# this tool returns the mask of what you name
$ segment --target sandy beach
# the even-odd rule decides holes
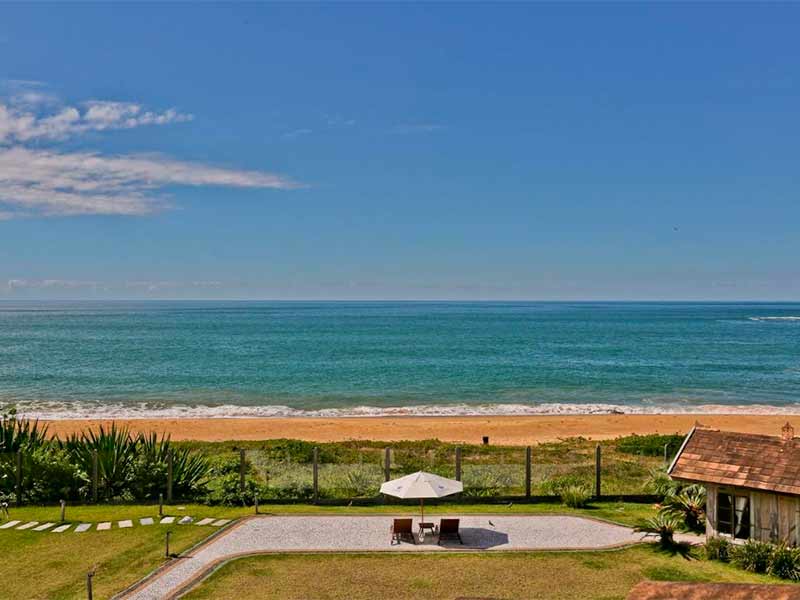
[[[290,418],[168,419],[159,420],[141,419],[120,420],[116,422],[135,431],[169,433],[174,440],[222,441],[231,440],[259,440],[281,438],[291,438],[322,442],[362,439],[387,441],[437,439],[450,442],[481,443],[482,436],[489,436],[491,444],[525,445],[578,436],[594,439],[607,439],[629,434],[668,433],[685,433],[697,422],[720,429],[777,435],[788,418],[800,431],[800,416],[794,418],[783,415],[698,414],[680,415],[661,415],[504,416],[490,417],[406,417]],[[47,422],[50,434],[62,437],[86,428],[111,423],[105,420],[61,420]]]

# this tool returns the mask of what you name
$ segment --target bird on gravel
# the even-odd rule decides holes
[[[496,527],[492,521],[490,519],[488,522],[490,526],[494,528]]]

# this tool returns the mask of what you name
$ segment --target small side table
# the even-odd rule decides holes
[[[431,522],[419,522],[419,538],[421,542],[425,540],[426,534],[428,530],[433,534],[435,533],[435,523]]]

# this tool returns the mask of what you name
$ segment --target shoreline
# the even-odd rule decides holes
[[[129,428],[133,433],[154,431],[160,434],[168,434],[176,441],[255,441],[283,438],[320,442],[335,442],[353,440],[388,441],[438,439],[445,442],[480,444],[483,436],[489,436],[490,443],[521,446],[554,441],[569,437],[584,437],[595,441],[633,434],[685,434],[698,422],[704,426],[740,432],[779,435],[781,427],[788,421],[800,429],[800,415],[774,414],[729,414],[715,413],[661,414],[640,414],[497,416],[285,417],[184,418],[67,419],[41,420],[47,426],[49,435],[62,438],[80,431],[112,423]]]

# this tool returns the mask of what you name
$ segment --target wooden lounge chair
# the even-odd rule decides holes
[[[411,518],[398,518],[393,520],[393,524],[391,529],[392,539],[392,543],[400,543],[403,541],[409,541],[414,544],[416,544],[416,540],[413,531],[413,522]]]
[[[438,542],[440,545],[443,541],[456,540],[463,545],[463,541],[459,532],[460,519],[444,518],[440,520],[439,531],[439,537]]]

